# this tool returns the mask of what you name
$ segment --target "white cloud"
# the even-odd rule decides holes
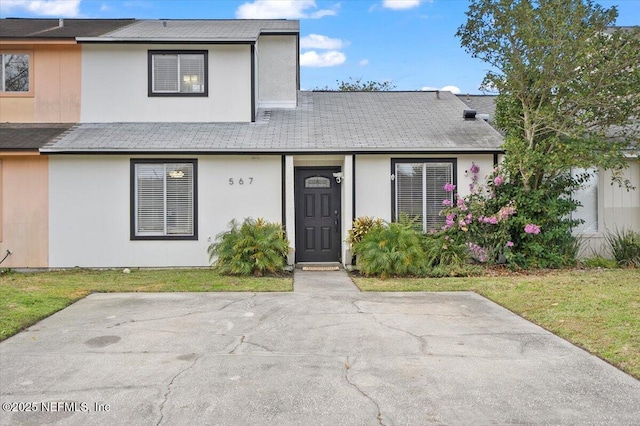
[[[448,91],[454,94],[460,94],[461,92],[460,88],[456,86],[450,85],[449,85],[441,88],[440,90],[444,91]]]
[[[460,94],[461,92],[460,88],[456,86],[450,85],[449,85],[439,88],[435,87],[427,86],[422,87],[420,90],[425,91],[437,91],[435,90],[444,91],[448,91],[454,94]]]
[[[109,6],[106,4],[102,4],[100,8],[100,11],[105,12],[110,10]]]
[[[339,51],[332,50],[318,54],[320,53],[312,50],[302,53],[300,56],[300,65],[308,67],[331,67],[343,64],[346,60],[346,55]]]
[[[316,19],[328,16],[335,15],[337,6],[332,9],[313,10],[317,8],[315,0],[253,0],[255,1],[242,4],[236,11],[236,17],[240,19],[300,19],[307,18]]]
[[[82,0],[39,0],[35,1],[29,0],[2,0],[3,13],[7,13],[9,10],[16,9],[27,11],[35,15],[46,16],[69,17],[74,17],[79,15],[79,7]]]
[[[307,49],[311,48],[331,50],[332,49],[340,49],[347,44],[340,39],[334,39],[323,35],[315,34],[311,34],[300,39],[300,48]]]
[[[363,59],[359,61],[359,65],[362,66],[367,66],[369,64],[369,60],[367,59]]]
[[[424,1],[422,0],[384,0],[382,6],[385,8],[395,10],[405,10],[417,7]]]

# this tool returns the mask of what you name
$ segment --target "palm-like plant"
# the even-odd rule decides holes
[[[261,218],[256,219],[246,218],[241,225],[236,220],[232,220],[229,225],[230,229],[217,235],[216,241],[208,247],[210,263],[216,267],[220,273],[231,275],[250,275],[261,276],[265,274],[274,274],[281,273],[286,265],[286,258],[288,251],[289,243],[280,224],[268,222]]]

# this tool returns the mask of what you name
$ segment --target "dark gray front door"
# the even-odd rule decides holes
[[[340,260],[340,247],[341,237],[340,214],[341,210],[340,195],[340,187],[332,173],[340,172],[339,168],[296,168],[295,190],[296,206],[296,262],[335,262]]]

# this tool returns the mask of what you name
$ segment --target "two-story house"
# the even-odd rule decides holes
[[[130,24],[134,20],[78,20],[46,19],[2,19],[0,23],[0,141],[0,260],[10,253],[0,267],[48,267],[48,157],[39,155],[38,149],[67,130],[74,123],[80,121],[81,79],[81,47],[76,41],[75,37],[97,35]]]
[[[284,224],[290,243],[290,262],[350,262],[350,255],[345,238],[354,217],[368,215],[394,221],[403,214],[420,218],[424,231],[440,227],[442,200],[453,196],[442,188],[449,182],[458,183],[459,193],[464,194],[472,180],[468,171],[474,162],[486,173],[497,163],[502,137],[490,125],[465,110],[466,105],[449,92],[299,92],[299,21],[275,20],[137,20],[107,32],[74,37],[80,48],[80,99],[78,124],[39,149],[48,159],[48,267],[207,266],[207,247],[232,219],[259,217]]]

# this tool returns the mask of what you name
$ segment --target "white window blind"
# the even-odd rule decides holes
[[[577,220],[583,220],[584,222],[573,229],[574,234],[598,233],[598,174],[596,169],[572,169],[572,176],[575,178],[586,173],[590,174],[589,179],[584,183],[582,187],[573,193],[572,198],[582,204],[572,213],[572,219]]]
[[[153,56],[153,92],[178,92],[179,62],[178,55],[157,54]]]
[[[153,76],[152,89],[154,93],[205,93],[205,55],[200,53],[196,54],[183,54],[156,53],[152,54]]]
[[[180,71],[181,93],[200,93],[204,92],[204,62],[203,55],[180,55]]]
[[[137,163],[135,169],[136,173],[135,182],[136,205],[135,210],[136,236],[194,236],[194,176],[192,163],[162,163],[158,164],[146,163]]]
[[[438,214],[443,208],[442,201],[446,199],[453,201],[453,194],[444,190],[444,184],[453,182],[453,164],[449,162],[445,163],[425,162],[418,162],[414,163],[396,163],[395,174],[396,196],[396,220],[409,220],[413,222],[424,232],[442,227],[445,219]]]

